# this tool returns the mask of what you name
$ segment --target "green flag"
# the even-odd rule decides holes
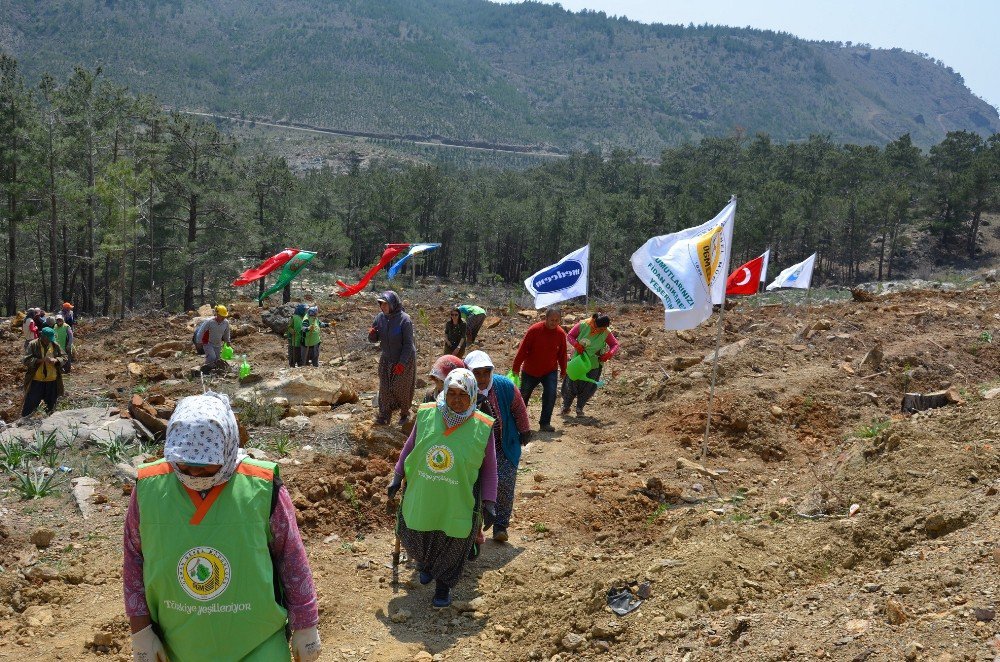
[[[258,301],[261,301],[272,294],[281,290],[293,280],[309,262],[315,256],[315,252],[300,251],[295,255],[284,265],[280,274],[276,282],[262,294],[258,297]]]

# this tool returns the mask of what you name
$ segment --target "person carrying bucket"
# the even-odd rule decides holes
[[[609,316],[595,313],[590,319],[576,324],[569,332],[567,342],[573,348],[571,360],[567,366],[567,375],[562,382],[562,392],[563,406],[561,412],[563,416],[569,415],[574,399],[576,399],[576,414],[579,418],[584,415],[584,407],[596,392],[604,363],[619,351],[619,343],[609,329],[611,321]]]

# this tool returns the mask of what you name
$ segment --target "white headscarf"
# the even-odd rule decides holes
[[[466,367],[472,370],[488,367],[492,370],[495,369],[494,363],[487,353],[481,350],[475,350],[467,355],[465,359]],[[492,378],[490,384],[484,389],[478,391],[484,396],[488,395],[492,387]]]
[[[466,368],[455,368],[445,377],[443,389],[437,398],[437,408],[444,418],[447,427],[452,428],[462,424],[476,411],[478,386],[474,374]],[[455,412],[448,407],[446,397],[449,388],[459,388],[465,391],[470,399],[470,408],[464,412]]]
[[[164,450],[164,459],[172,465],[179,480],[190,489],[202,492],[229,481],[244,456],[239,451],[239,429],[227,395],[211,392],[203,394],[182,399],[177,406],[168,424]],[[177,463],[200,465],[221,465],[221,469],[213,476],[203,477],[188,476],[177,470]]]

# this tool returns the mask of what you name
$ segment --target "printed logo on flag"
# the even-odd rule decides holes
[[[563,291],[573,287],[578,283],[583,272],[583,264],[577,260],[570,259],[553,266],[539,273],[533,278],[532,283],[535,290],[540,293],[553,293]]]
[[[217,549],[210,547],[197,547],[190,550],[181,557],[177,567],[177,575],[179,583],[185,592],[194,599],[201,601],[210,601],[221,595],[227,588],[231,579],[231,571],[228,559]]]
[[[426,458],[427,467],[436,473],[445,473],[451,470],[454,465],[454,458],[452,452],[448,447],[442,445],[438,445],[430,448],[427,453]]]
[[[710,287],[721,260],[722,226],[716,226],[715,228],[697,238],[695,241],[696,249],[704,280],[706,285]]]
[[[802,271],[802,266],[795,270],[792,274],[787,277],[786,282],[795,282],[800,275]]]

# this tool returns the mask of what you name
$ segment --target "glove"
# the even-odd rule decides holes
[[[295,662],[314,662],[319,659],[320,654],[322,647],[317,627],[293,631],[290,642]]]
[[[392,372],[393,374],[398,376],[403,374],[405,370],[405,365],[401,363],[398,363],[393,367]]]
[[[579,355],[585,353],[585,349],[582,344],[576,341],[570,340],[570,344]]]
[[[133,654],[133,662],[169,662],[166,652],[160,640],[153,630],[151,624],[131,635]]]
[[[400,488],[402,483],[402,476],[394,473],[392,479],[387,488],[387,494],[390,500],[395,499],[396,494]]]
[[[598,358],[599,362],[603,363],[610,359],[611,355],[607,353],[603,354],[601,354]]]
[[[521,433],[520,434],[520,446],[526,446],[530,442],[531,438],[531,431],[526,431]]]
[[[483,501],[482,505],[483,515],[483,529],[486,530],[492,527],[496,519],[496,510],[495,503],[491,501]]]

